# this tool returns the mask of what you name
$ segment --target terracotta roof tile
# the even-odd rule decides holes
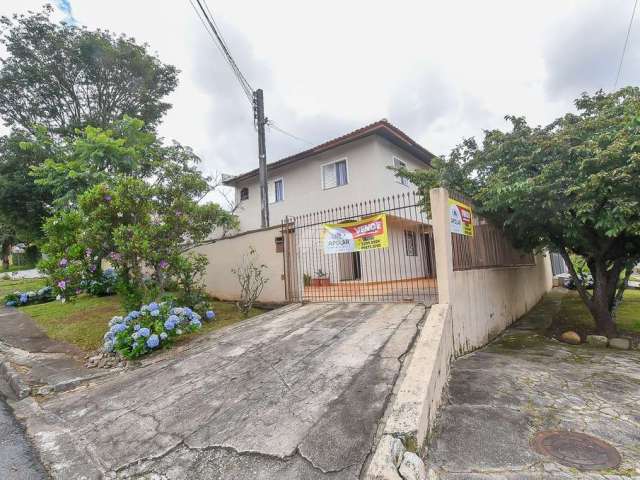
[[[385,119],[380,120],[318,145],[309,149],[268,164],[269,169],[278,168],[307,158],[314,155],[322,153],[331,149],[374,134],[380,135],[395,144],[399,147],[404,149],[426,164],[430,166],[430,161],[434,156],[433,154],[421,146],[398,128]],[[233,185],[240,181],[250,178],[258,174],[258,168],[228,179],[223,182],[227,185]]]

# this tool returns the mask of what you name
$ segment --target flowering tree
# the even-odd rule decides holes
[[[215,203],[203,203],[202,199],[212,188],[210,180],[197,169],[198,159],[191,150],[178,144],[164,147],[154,135],[143,132],[141,121],[123,119],[124,128],[119,132],[111,130],[105,131],[88,127],[81,138],[59,148],[60,155],[35,171],[37,177],[54,189],[77,190],[58,206],[58,210],[44,225],[46,241],[42,251],[48,255],[41,266],[53,279],[59,294],[67,298],[75,293],[82,282],[102,275],[102,263],[109,262],[118,273],[120,291],[127,306],[138,307],[143,300],[161,295],[169,279],[178,277],[193,266],[188,262],[203,261],[184,254],[203,242],[216,227],[230,228],[237,223],[235,217]],[[75,172],[69,179],[69,172]]]

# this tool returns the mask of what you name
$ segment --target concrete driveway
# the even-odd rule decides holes
[[[426,307],[412,304],[312,304],[286,307],[206,336],[182,348],[177,348],[137,368],[45,401],[23,400],[16,405],[16,412],[25,422],[45,465],[55,478],[264,479],[357,479],[374,443],[377,427],[390,395],[404,355],[410,347]]]

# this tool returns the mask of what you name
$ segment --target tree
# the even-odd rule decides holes
[[[51,276],[57,293],[67,298],[74,295],[81,282],[100,278],[102,262],[107,259],[116,269],[120,282],[120,290],[128,308],[136,308],[143,299],[153,299],[162,294],[169,278],[177,278],[179,283],[185,285],[190,282],[188,276],[200,274],[202,259],[184,254],[204,242],[216,227],[230,228],[237,223],[235,217],[216,204],[201,202],[213,187],[197,168],[198,159],[189,148],[176,144],[164,147],[155,135],[145,132],[141,121],[124,118],[118,130],[105,130],[88,127],[75,139],[60,145],[56,159],[46,162],[35,170],[39,180],[45,181],[53,191],[59,192],[66,188],[74,191],[44,225],[46,240],[42,250],[48,257],[41,262],[41,268]]]
[[[34,133],[35,125],[44,125],[49,132],[62,135],[73,135],[76,128],[83,128],[88,125],[105,128],[124,115],[142,119],[149,129],[153,129],[171,105],[160,100],[173,91],[177,85],[177,68],[163,63],[147,51],[147,45],[137,45],[134,39],[102,30],[93,31],[63,23],[57,24],[50,21],[51,5],[39,12],[0,18],[0,43],[6,48],[7,54],[0,68],[0,115],[8,126],[17,126]]]
[[[14,131],[9,135],[0,137],[0,223],[6,226],[10,225],[14,237],[27,244],[36,241],[42,237],[41,227],[45,217],[49,215],[49,206],[53,199],[47,189],[34,183],[34,179],[30,174],[30,168],[42,162],[48,152],[41,149],[24,150],[21,145],[32,138],[26,132]]]
[[[457,190],[473,198],[477,203],[477,212],[501,226],[517,247],[528,249],[547,249],[560,252],[569,268],[580,295],[595,321],[598,332],[612,337],[616,332],[614,309],[625,288],[625,275],[640,259],[640,88],[628,87],[607,95],[600,91],[591,96],[584,93],[576,102],[577,114],[569,113],[544,127],[530,127],[522,117],[505,117],[512,125],[511,131],[487,130],[481,147],[472,139],[466,140],[452,151],[448,158],[436,160],[432,171],[414,173],[400,172],[424,190],[439,185]],[[593,294],[585,288],[570,259],[571,253],[583,257],[594,279]]]

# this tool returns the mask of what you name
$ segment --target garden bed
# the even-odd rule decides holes
[[[6,295],[11,294],[17,291],[23,292],[37,290],[41,288],[47,284],[46,279],[42,278],[36,278],[34,279],[0,279],[0,299],[4,298]]]
[[[109,320],[116,315],[122,315],[126,313],[122,308],[120,299],[117,295],[106,297],[95,297],[84,294],[66,303],[56,302],[23,307],[21,311],[31,316],[50,338],[75,345],[87,352],[95,351],[102,346],[104,333],[108,328]],[[203,321],[202,328],[197,332],[182,336],[177,343],[181,344],[202,333],[216,330],[243,320],[236,307],[233,303],[212,301],[211,306],[216,315],[215,321]],[[250,312],[249,317],[264,313],[264,309],[254,308]]]

